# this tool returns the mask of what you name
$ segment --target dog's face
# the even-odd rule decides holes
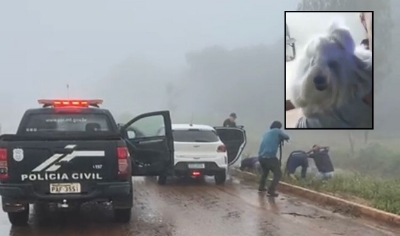
[[[333,23],[330,27],[328,34],[316,37],[308,43],[301,58],[299,58],[299,63],[291,90],[291,99],[295,106],[303,108],[304,115],[326,111],[338,107],[354,98],[360,98],[366,95],[371,90],[372,80],[371,66],[372,54],[368,51],[361,47],[356,47],[353,39],[348,29],[344,26]]]

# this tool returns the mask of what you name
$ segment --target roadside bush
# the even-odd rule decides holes
[[[368,175],[381,177],[388,178],[400,178],[400,172],[398,171],[400,168],[400,153],[394,151],[388,148],[383,145],[377,143],[373,143],[361,149],[353,155],[345,151],[332,149],[331,154],[332,160],[336,168],[338,168],[346,170],[355,171]]]

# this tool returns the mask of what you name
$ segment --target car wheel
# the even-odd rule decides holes
[[[29,206],[28,204],[26,208],[24,211],[18,212],[8,212],[8,216],[10,223],[14,226],[24,226],[28,224],[29,216]]]
[[[116,221],[120,223],[126,223],[130,221],[131,219],[131,208],[126,208],[128,209],[114,209],[114,216]]]
[[[220,185],[225,183],[226,179],[226,174],[224,171],[223,173],[219,173],[215,175],[214,176],[214,177],[216,184]]]
[[[158,177],[158,181],[157,181],[159,185],[165,185],[167,181],[167,176],[165,175],[161,175]]]

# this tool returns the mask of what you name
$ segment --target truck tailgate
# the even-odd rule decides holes
[[[83,182],[105,182],[116,179],[117,173],[117,147],[118,141],[109,140],[58,141],[18,141],[6,142],[6,146],[8,151],[9,178],[8,182],[17,183],[31,183],[39,185],[42,183],[60,183]]]

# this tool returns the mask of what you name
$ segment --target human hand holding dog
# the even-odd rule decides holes
[[[363,25],[366,31],[366,34],[369,41],[369,47],[371,51],[372,49],[372,39],[373,41],[372,34],[372,12],[361,12],[360,14],[360,18],[361,22]]]
[[[372,12],[361,12],[360,15],[360,19],[366,31],[366,34],[369,41],[369,49],[372,51],[373,40],[372,35]],[[363,100],[363,101],[370,106],[372,106],[372,92],[365,96]]]

